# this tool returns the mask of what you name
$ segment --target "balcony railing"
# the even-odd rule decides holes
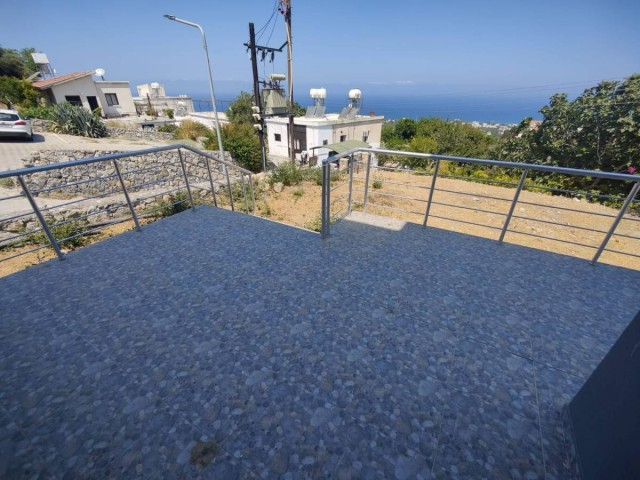
[[[322,221],[321,236],[326,239],[330,234],[332,222],[357,210],[375,209],[376,213],[386,211],[426,226],[434,218],[468,227],[496,233],[482,235],[496,239],[501,245],[508,233],[535,237],[546,242],[561,242],[592,251],[591,263],[595,265],[605,250],[628,258],[640,259],[640,217],[628,213],[640,207],[637,198],[640,187],[640,176],[634,175],[501,161],[369,148],[358,148],[330,157],[323,162]],[[629,191],[626,196],[607,195],[584,191],[550,187],[527,180],[531,172],[541,172],[559,177],[582,177],[596,182],[604,180],[625,184],[621,191]],[[591,201],[619,205],[617,213],[589,211],[560,205],[550,196],[550,202],[521,198],[526,190]],[[517,181],[504,181],[480,177],[443,173],[441,168],[445,162],[459,166],[481,166],[510,172]],[[560,239],[513,227],[514,218],[554,228],[571,228],[577,240]],[[516,207],[534,209],[552,209],[557,212],[587,217],[580,225],[572,225],[549,218],[517,215]],[[397,166],[381,166],[375,161],[379,156],[410,157],[423,161],[423,168],[414,170]],[[502,187],[514,190],[512,195],[489,195],[473,192],[473,181]],[[477,215],[464,217],[434,213],[434,205],[468,213],[472,211]],[[383,175],[395,173],[397,177],[384,179],[385,185],[394,185],[394,193],[385,192],[375,183],[383,181],[375,178],[376,174]],[[471,197],[476,201],[483,201],[493,205],[503,203],[505,208],[491,209],[478,205],[468,206],[462,199]],[[609,243],[614,234],[625,243],[627,249],[608,248]],[[594,217],[610,220],[607,229],[592,227]],[[462,180],[463,190],[451,188],[443,179]],[[332,181],[331,171],[342,171],[342,181]],[[623,220],[628,226],[624,232],[617,231]],[[588,236],[592,243],[580,241]],[[479,221],[477,213],[483,215]]]
[[[201,151],[185,145],[178,144],[0,172],[0,179],[12,179],[12,183],[19,188],[19,192],[0,199],[0,247],[28,245],[33,248],[19,248],[16,254],[3,257],[2,262],[46,248],[52,247],[59,259],[63,259],[65,244],[78,238],[98,232],[107,227],[131,220],[135,229],[141,230],[143,218],[157,216],[160,211],[177,207],[181,209],[193,208],[199,203],[208,203],[236,210],[238,206],[247,213],[255,213],[255,202],[253,176],[251,172],[236,165],[218,158],[217,154]],[[36,242],[34,237],[45,241]]]

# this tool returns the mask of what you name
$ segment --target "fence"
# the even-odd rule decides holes
[[[544,248],[555,242],[571,244],[580,254],[590,250],[590,262],[595,265],[605,251],[634,261],[640,266],[640,218],[629,213],[633,209],[640,210],[637,198],[640,188],[640,176],[607,172],[582,170],[550,166],[379,149],[359,148],[328,158],[323,164],[322,217],[322,238],[330,236],[332,222],[357,210],[388,214],[426,226],[437,219],[439,225],[456,231],[454,224],[463,225],[467,231],[502,242],[509,236],[511,243],[518,243],[516,236],[529,236],[545,242]],[[627,196],[608,195],[585,191],[551,187],[528,179],[532,172],[563,177],[578,177],[595,181],[621,182]],[[506,180],[459,174],[453,166],[477,166],[506,172]],[[396,159],[411,158],[424,164],[418,169],[379,165],[375,161],[378,156],[392,156]],[[603,202],[620,206],[616,213],[605,207],[590,212],[567,204],[567,198],[588,202]],[[559,238],[539,233],[540,229],[532,224],[554,229],[570,229],[573,239]],[[334,186],[330,180],[333,168],[349,174],[347,179]],[[479,182],[499,187],[490,194],[474,191]],[[570,216],[584,219],[569,225],[564,219]],[[609,222],[605,228],[594,228],[594,224],[601,224],[604,219]],[[531,195],[526,192],[539,192],[551,194],[546,196]],[[615,234],[615,243],[623,247],[611,248],[610,243]],[[626,225],[621,231],[621,223]]]
[[[246,213],[255,213],[255,202],[253,176],[251,172],[229,162],[219,159],[216,154],[201,151],[185,145],[170,145],[137,151],[118,153],[9,171],[0,172],[0,181],[13,183],[20,188],[18,192],[0,199],[0,247],[23,245],[15,254],[3,257],[1,261],[7,261],[22,255],[51,247],[59,259],[64,259],[63,248],[78,239],[119,223],[131,221],[137,230],[141,229],[141,219],[156,216],[161,212],[194,208],[197,203],[211,203],[215,206],[226,206],[235,211],[238,203]],[[158,156],[162,152],[175,153],[172,159],[170,155]]]

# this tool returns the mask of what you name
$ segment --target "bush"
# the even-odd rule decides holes
[[[299,184],[303,180],[304,176],[302,170],[293,162],[290,161],[282,163],[272,171],[268,182],[272,185],[276,183],[283,183],[283,185],[288,186]]]
[[[174,117],[174,110],[169,108],[165,110],[165,113],[169,119],[173,119]]]
[[[80,107],[77,107],[67,102],[55,105],[52,112],[53,130],[58,133],[62,133],[93,138],[107,137],[107,128],[103,121],[95,116],[91,112]]]
[[[158,133],[159,132],[166,133],[175,133],[178,128],[176,125],[172,124],[167,124],[169,125],[164,125],[157,128]]]
[[[87,224],[86,219],[76,220],[71,219],[57,222],[51,215],[47,215],[45,218],[51,232],[62,248],[67,248],[72,250],[81,247],[89,242],[87,237],[82,235],[74,236],[83,232]],[[40,230],[31,234],[27,238],[27,242],[31,244],[42,245],[49,245],[49,240],[44,231]],[[70,237],[75,237],[63,242],[60,241]]]
[[[30,107],[20,108],[19,112],[22,117],[36,119],[48,120],[52,120],[53,108],[51,107],[38,106],[36,107]]]
[[[183,191],[179,191],[169,195],[167,200],[161,200],[158,205],[159,209],[156,213],[156,216],[161,217],[167,217],[181,212],[187,210],[191,207],[190,199],[187,190]]]
[[[260,141],[252,126],[247,124],[231,123],[223,127],[221,131],[223,147],[231,156],[238,165],[253,172],[258,172],[262,170],[262,161]],[[218,145],[217,138],[214,133],[205,143],[205,149],[218,150]]]
[[[186,139],[195,141],[198,137],[202,137],[213,138],[213,131],[201,123],[189,120],[185,120],[174,132],[174,139]]]

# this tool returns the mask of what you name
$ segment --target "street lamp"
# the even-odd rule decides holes
[[[197,28],[200,32],[202,37],[203,47],[204,48],[207,65],[210,90],[211,99],[215,120],[215,127],[221,159],[225,161],[221,134],[220,129],[220,124],[217,111],[214,90],[211,68],[205,34],[203,28],[198,24],[178,18],[174,15],[165,14],[164,17],[170,20]]]

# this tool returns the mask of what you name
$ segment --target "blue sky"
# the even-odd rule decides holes
[[[304,99],[309,86],[345,89],[359,87],[364,91],[391,94],[423,93],[428,94],[500,92],[510,89],[520,95],[561,91],[576,92],[603,79],[620,79],[640,70],[640,4],[637,0],[471,1],[432,2],[425,0],[383,1],[293,0],[294,81]],[[259,30],[272,14],[275,0],[86,1],[68,0],[61,2],[0,0],[2,23],[1,46],[9,48],[33,47],[46,53],[59,74],[100,67],[106,69],[106,80],[129,80],[133,84],[163,81],[171,94],[207,92],[205,63],[197,30],[162,18],[166,12],[201,24],[206,31],[217,91],[224,92],[251,88],[251,67],[243,44],[248,38],[248,22],[253,21]],[[285,38],[283,18],[278,14],[270,45],[280,46]],[[286,71],[286,55],[277,56],[275,65],[260,66],[260,72]],[[265,44],[271,31],[271,24],[259,43]]]

